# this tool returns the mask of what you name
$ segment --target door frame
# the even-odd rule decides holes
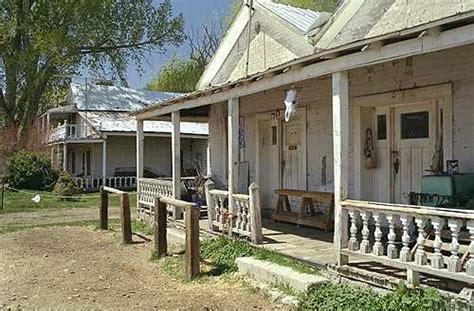
[[[283,128],[284,116],[285,110],[274,110],[274,111],[258,113],[255,116],[255,165],[255,180],[260,186],[261,180],[261,175],[260,162],[261,158],[260,145],[260,138],[259,121],[269,121],[273,120],[277,121],[277,129],[278,137],[277,141],[278,155],[278,163],[277,172],[279,180],[278,184],[281,189],[283,182],[282,168],[283,150]],[[303,166],[305,172],[304,185],[306,191],[308,183],[307,164],[307,112],[306,107],[298,107],[298,111],[304,111],[304,125],[302,130]]]
[[[354,129],[353,133],[354,145],[354,193],[355,199],[362,199],[362,184],[367,184],[367,174],[363,174],[363,141],[361,121],[363,117],[363,112],[370,108],[374,115],[376,107],[391,107],[402,106],[420,102],[425,102],[432,101],[436,103],[436,107],[438,114],[442,109],[443,137],[443,160],[452,159],[453,155],[453,115],[452,86],[451,82],[437,85],[387,92],[377,94],[360,96],[353,98],[353,107]],[[392,189],[393,180],[389,179],[389,185]],[[388,133],[391,135],[392,129],[387,129]],[[446,160],[442,165],[446,170]],[[437,128],[440,126],[438,120]],[[373,128],[376,125],[372,124]]]

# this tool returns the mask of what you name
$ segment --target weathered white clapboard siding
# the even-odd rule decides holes
[[[474,45],[466,46],[391,62],[355,70],[349,72],[349,91],[352,106],[354,97],[446,83],[451,83],[453,91],[453,145],[453,157],[459,160],[461,172],[474,172],[474,97]],[[308,189],[312,190],[329,191],[333,190],[331,93],[331,83],[330,76],[322,79],[315,79],[296,84],[300,91],[301,96],[299,105],[307,107],[307,135]],[[254,117],[255,113],[284,109],[283,101],[285,88],[280,88],[241,98],[240,114],[244,117],[245,134],[246,140],[245,159],[250,165],[250,182],[255,180],[255,127]],[[226,178],[225,174],[226,114],[224,105],[218,104],[211,107],[210,127],[211,163],[212,172],[225,182]],[[351,109],[350,130],[350,168],[354,167],[354,149],[353,140],[354,120],[353,109]],[[349,194],[354,195],[354,169],[349,172]],[[322,184],[322,158],[326,156],[326,184]]]

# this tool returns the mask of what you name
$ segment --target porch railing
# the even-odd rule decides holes
[[[63,124],[50,130],[48,138],[48,142],[54,142],[64,140],[74,140],[87,138],[93,135],[94,133],[91,127],[86,125],[68,124]]]
[[[249,237],[253,243],[258,244],[262,242],[262,235],[261,214],[259,198],[259,188],[257,184],[252,183],[249,188],[249,195],[243,194],[232,194],[233,207],[229,209],[229,192],[221,190],[214,189],[214,185],[211,180],[206,183],[206,198],[208,210],[208,218],[210,230],[224,232],[230,235],[234,234]]]
[[[140,178],[138,187],[137,191],[139,207],[139,215],[151,215],[152,213],[155,202],[155,198],[166,197],[173,198],[173,184],[172,180],[157,179],[145,178]],[[173,212],[173,207],[168,206],[168,211]]]
[[[383,203],[374,203],[351,200],[344,200],[342,204],[343,209],[347,211],[350,225],[347,247],[341,250],[341,254],[364,256],[386,265],[407,270],[407,277],[417,279],[419,273],[425,273],[474,284],[474,213],[469,211],[445,209]]]
[[[113,176],[111,177],[105,177],[105,186],[123,190],[128,190],[136,188],[137,184],[136,183],[136,176],[119,176],[117,177]],[[103,177],[73,177],[78,186],[86,191],[94,191],[98,190],[103,184]]]

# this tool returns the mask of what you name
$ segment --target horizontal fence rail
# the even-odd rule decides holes
[[[470,211],[423,207],[407,205],[365,202],[353,200],[346,200],[341,203],[343,208],[349,216],[350,234],[347,246],[340,251],[347,255],[355,254],[364,256],[384,264],[407,270],[407,275],[417,280],[419,272],[443,277],[474,284],[474,213]]]
[[[137,185],[135,176],[116,176],[118,177],[112,176],[114,177],[105,177],[105,186],[106,186],[123,190],[128,190],[136,188]],[[104,177],[73,177],[74,180],[79,187],[86,191],[97,191],[103,185],[104,181]]]
[[[233,207],[229,208],[229,192],[221,190],[214,189],[214,182],[208,181],[205,186],[206,188],[206,199],[208,207],[208,212],[209,226],[210,230],[223,232],[245,236],[251,238],[252,242],[259,245],[263,240],[262,235],[261,214],[259,198],[259,189],[257,184],[253,183],[249,188],[249,195],[243,194],[232,194]]]

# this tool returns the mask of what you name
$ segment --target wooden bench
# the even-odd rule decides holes
[[[333,229],[334,223],[334,193],[324,192],[310,191],[286,189],[278,189],[274,191],[278,198],[276,209],[271,218],[275,221],[279,221],[323,229],[326,231]],[[301,198],[301,204],[298,212],[292,212],[288,196]],[[328,205],[328,211],[324,214],[317,214],[315,210],[313,201],[320,203],[324,203]]]

